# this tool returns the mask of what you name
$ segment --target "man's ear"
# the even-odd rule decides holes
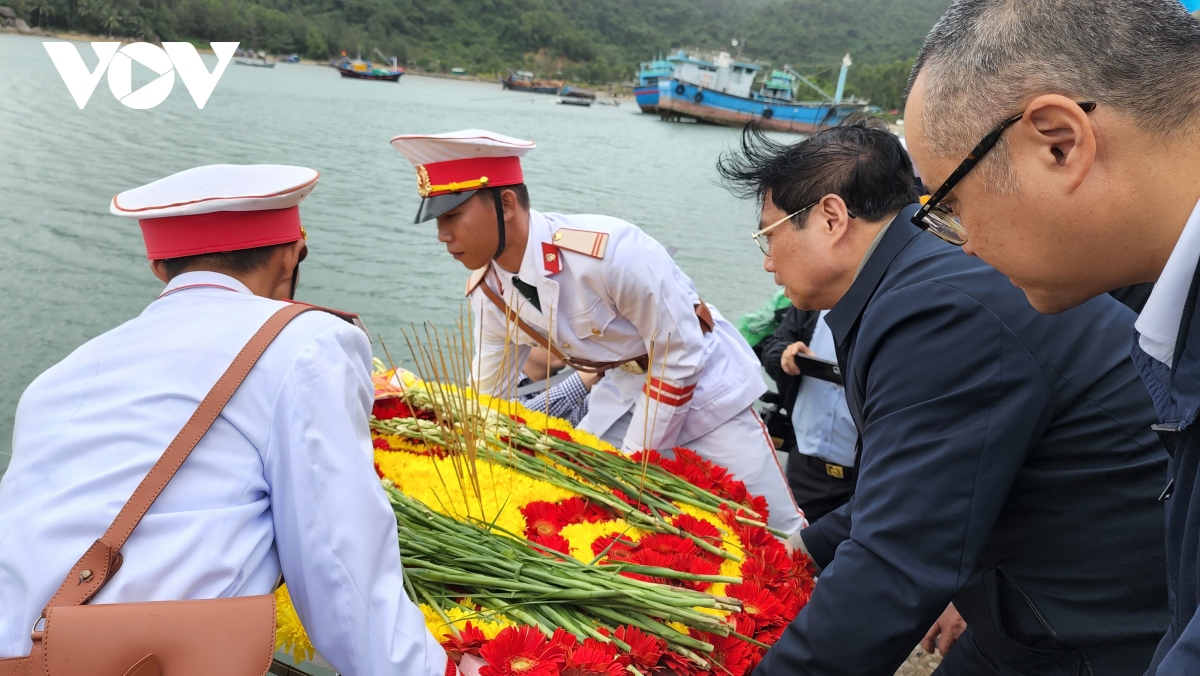
[[[849,212],[844,202],[839,196],[830,194],[825,196],[815,208],[817,223],[826,233],[838,239],[845,237],[849,231]]]
[[[171,282],[165,265],[165,261],[161,260],[150,260],[150,267],[154,276],[165,284]]]
[[[515,191],[510,189],[502,189],[501,198],[506,222],[511,222],[518,212],[520,204]]]
[[[301,239],[283,246],[283,254],[280,260],[283,276],[288,277],[292,274],[301,261],[303,256],[307,255],[307,247],[305,239]]]
[[[1010,132],[1012,148],[1031,152],[1036,167],[1061,177],[1069,191],[1083,183],[1096,158],[1096,137],[1092,122],[1087,113],[1074,101],[1061,95],[1044,95],[1036,98],[1027,105],[1022,121]]]

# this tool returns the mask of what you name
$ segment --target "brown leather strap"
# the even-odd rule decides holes
[[[478,286],[490,301],[504,312],[509,321],[513,322],[541,347],[577,371],[589,373],[602,373],[628,363],[637,362],[645,371],[648,367],[648,356],[644,355],[621,361],[611,362],[594,362],[566,356],[511,309],[496,291],[492,289],[484,278]],[[707,335],[714,329],[714,321],[707,305],[702,300],[694,308],[702,333]],[[489,268],[494,277],[494,268]]]
[[[576,370],[589,373],[601,373],[636,359],[627,360],[619,362],[593,362],[569,357],[564,354],[526,322],[504,302],[497,292],[490,287],[485,279],[479,287],[488,299],[505,313],[509,321],[514,322],[518,327],[541,347],[548,350],[551,354]]]
[[[286,325],[301,314],[315,308],[302,305],[288,305],[275,312],[241,350],[134,492],[103,536],[94,543],[72,568],[56,593],[42,611],[43,619],[52,607],[82,605],[92,598],[104,585],[120,565],[120,550],[131,533],[192,451],[211,426],[261,356]]]

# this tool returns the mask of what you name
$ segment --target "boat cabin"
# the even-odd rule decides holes
[[[728,52],[721,51],[710,61],[680,52],[669,59],[674,65],[674,77],[682,82],[733,96],[748,98],[756,76],[761,67],[757,65],[735,61]]]

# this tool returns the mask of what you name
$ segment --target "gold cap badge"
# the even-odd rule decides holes
[[[418,190],[419,195],[423,198],[428,197],[432,191],[432,185],[427,171],[423,165],[416,167]]]

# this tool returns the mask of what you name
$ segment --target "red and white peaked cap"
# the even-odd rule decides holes
[[[156,260],[249,249],[297,241],[305,237],[297,206],[314,189],[320,173],[310,168],[284,165],[207,165],[186,170],[113,196],[109,211],[116,215],[137,219],[141,227],[149,259]]]
[[[400,135],[392,138],[390,144],[416,167],[418,192],[423,199],[416,219],[418,223],[435,218],[465,202],[479,189],[521,184],[524,180],[520,158],[536,147],[535,143],[483,130],[472,129],[460,131],[428,135]]]

